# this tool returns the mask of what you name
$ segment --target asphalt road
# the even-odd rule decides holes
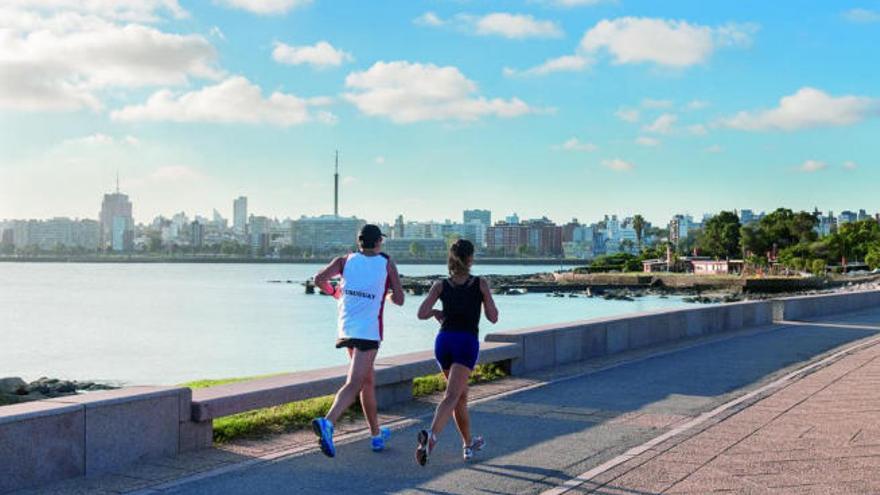
[[[173,487],[166,492],[175,494],[358,493],[481,494],[535,493],[552,488],[667,430],[672,423],[700,414],[834,348],[873,335],[874,331],[857,328],[791,325],[760,333],[740,336],[641,360],[578,378],[557,382],[476,405],[472,410],[473,431],[484,436],[488,446],[470,463],[462,461],[459,437],[451,422],[426,467],[415,464],[412,454],[419,425],[395,431],[385,452],[372,453],[366,440],[339,445],[336,459],[329,459],[317,452],[283,459]]]

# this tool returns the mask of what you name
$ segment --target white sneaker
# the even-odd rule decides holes
[[[485,444],[484,440],[482,436],[477,436],[472,439],[471,445],[463,447],[463,459],[466,461],[471,460],[476,452],[482,450]]]

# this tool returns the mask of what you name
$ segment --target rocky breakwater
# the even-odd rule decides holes
[[[0,405],[73,395],[78,393],[102,390],[107,390],[119,388],[111,385],[86,381],[74,381],[43,377],[29,383],[19,377],[0,378]]]

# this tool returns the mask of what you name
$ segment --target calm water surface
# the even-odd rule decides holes
[[[346,363],[345,352],[334,348],[336,311],[333,298],[305,294],[300,283],[315,273],[320,265],[220,264],[112,264],[0,263],[0,376],[21,376],[30,381],[41,376],[78,379],[117,381],[128,384],[174,384],[194,379],[242,376],[311,369]],[[539,293],[520,296],[495,296],[501,316],[497,326],[482,321],[480,333],[686,305],[678,298],[643,297],[634,302],[579,298],[549,298]],[[418,321],[414,316],[423,297],[407,296],[405,307],[386,305],[386,339],[380,352],[387,355],[432,348],[437,325],[432,321]],[[520,274],[555,270],[555,266],[502,266],[475,266],[476,274]],[[444,273],[444,265],[400,265],[402,275],[424,275]],[[295,284],[273,283],[269,280],[292,280]]]

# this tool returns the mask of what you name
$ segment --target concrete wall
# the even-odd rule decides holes
[[[143,459],[175,455],[180,452],[181,424],[190,421],[190,390],[186,388],[152,387],[132,387],[125,389],[93,393],[29,403],[0,407],[0,493],[17,489],[30,487],[76,476],[105,474]]]
[[[489,334],[486,341],[519,343],[522,348],[522,357],[517,361],[513,372],[520,373],[672,342],[677,340],[765,325],[769,325],[774,320],[771,302],[759,301],[653,312],[626,317],[601,318],[564,324],[543,326]]]
[[[793,297],[776,300],[776,311],[781,319],[793,321],[861,310],[880,306],[880,291],[861,291],[852,292]]]

